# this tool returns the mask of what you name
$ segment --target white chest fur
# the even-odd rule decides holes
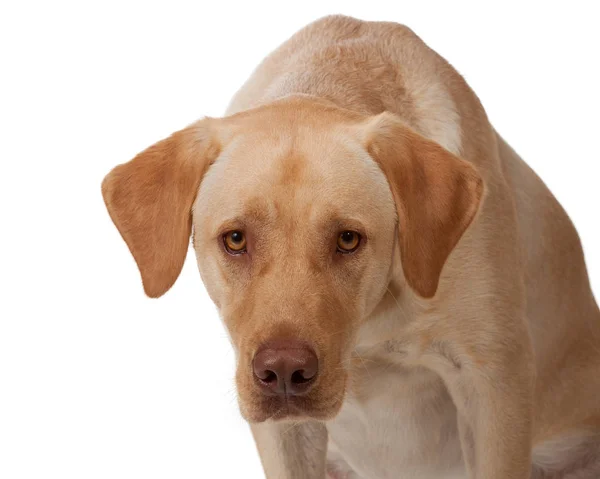
[[[442,381],[434,373],[422,368],[405,368],[377,359],[365,357],[354,359],[352,380],[343,408],[336,418],[328,423],[329,443],[328,459],[332,471],[337,471],[337,476],[346,479],[461,479],[466,477],[457,429],[455,408]]]

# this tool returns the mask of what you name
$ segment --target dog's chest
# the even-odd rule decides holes
[[[345,402],[339,415],[328,424],[329,438],[328,460],[331,476],[347,479],[461,479],[466,478],[456,423],[456,410],[441,380],[431,372],[420,368],[406,369],[364,357],[353,367],[352,382]]]

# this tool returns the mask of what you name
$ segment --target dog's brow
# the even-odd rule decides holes
[[[215,233],[223,232],[228,229],[239,228],[246,228],[252,226],[260,226],[272,222],[276,218],[277,210],[271,202],[264,198],[254,197],[245,202],[233,212],[218,221]]]
[[[344,230],[343,229],[356,231],[362,234],[366,234],[368,227],[367,229],[368,218],[362,218],[360,214],[354,213],[347,213],[339,211],[332,206],[327,214],[319,218],[313,218],[313,220],[320,224],[322,229]]]

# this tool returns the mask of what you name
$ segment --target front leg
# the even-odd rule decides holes
[[[457,409],[459,430],[463,455],[470,479],[529,479],[531,471],[532,427],[534,379],[534,370],[531,350],[526,332],[519,338],[498,338],[498,345],[473,344],[463,341],[469,335],[464,331],[462,338],[455,341],[449,340],[435,341],[430,349],[428,365],[439,373],[446,384]]]
[[[522,377],[511,381],[495,373],[491,378],[472,379],[481,383],[473,387],[470,393],[457,391],[457,387],[449,388],[459,411],[458,426],[463,454],[470,477],[476,479],[529,479],[531,474],[532,422],[531,398],[524,397],[530,394],[531,388],[527,379]],[[493,381],[504,381],[504,384],[492,384]]]
[[[327,432],[324,424],[316,422],[303,422],[299,424],[269,421],[250,425],[255,439],[265,473],[267,479],[325,479],[326,471]]]

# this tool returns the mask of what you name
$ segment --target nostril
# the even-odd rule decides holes
[[[303,384],[310,381],[314,378],[314,375],[310,375],[306,374],[305,370],[300,370],[293,372],[293,373],[291,377],[291,382],[294,384]]]
[[[264,377],[260,377],[260,378],[263,382],[268,384],[277,382],[277,376],[275,372],[269,370],[265,370],[267,371],[264,371]]]

